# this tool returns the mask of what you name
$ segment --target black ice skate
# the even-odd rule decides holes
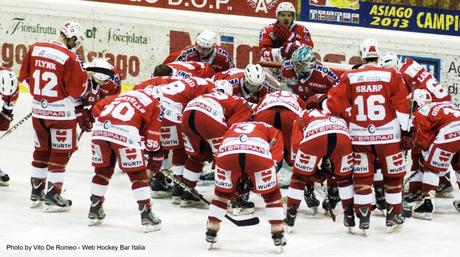
[[[103,197],[92,195],[90,198],[91,202],[90,209],[88,215],[89,221],[88,225],[91,226],[98,225],[102,223],[106,215],[103,209]]]
[[[405,195],[404,196],[404,201],[409,203],[413,202],[417,202],[422,200],[423,199],[421,190],[417,190],[417,191],[409,193]]]
[[[180,207],[184,208],[197,207],[199,208],[204,206],[200,199],[196,197],[191,193],[187,191],[184,191],[181,197]],[[198,193],[195,189],[191,190],[196,194],[198,194]]]
[[[339,194],[338,187],[331,187],[327,189],[327,193],[329,200],[329,201],[324,200],[322,203],[322,208],[327,211],[330,209],[334,210],[338,202],[340,202],[340,198]]]
[[[209,250],[212,249],[214,243],[215,244],[217,241],[217,233],[218,232],[214,231],[208,229],[205,235],[206,235],[205,239],[209,244],[208,248]]]
[[[54,185],[53,184],[48,182],[48,191],[45,196],[45,207],[44,211],[47,212],[65,212],[70,210],[71,209],[72,201],[66,199],[62,197],[60,193],[55,192],[53,189]]]
[[[167,179],[165,177],[161,178],[159,178],[151,177],[149,181],[150,186],[151,190],[151,194],[152,198],[156,199],[161,198],[166,198],[172,196],[172,188],[168,183]]]
[[[460,200],[457,200],[453,201],[454,208],[459,212],[460,212]]]
[[[144,228],[144,232],[148,233],[149,232],[157,231],[161,229],[161,220],[157,217],[155,216],[150,207],[147,207],[145,203],[139,203],[139,210],[141,213],[141,224],[142,224]]]
[[[434,205],[432,199],[432,197],[425,197],[422,201],[418,202],[414,209],[412,216],[415,218],[423,219],[427,220],[431,220],[432,219],[432,215],[434,211]]]
[[[214,181],[215,179],[215,174],[214,170],[209,172],[208,172],[200,175],[200,180],[205,181]]]
[[[286,223],[287,228],[286,228],[288,233],[291,233],[293,226],[294,226],[297,213],[297,207],[295,206],[289,206],[287,210],[285,219],[284,220],[285,225]]]
[[[314,193],[314,187],[312,184],[311,186],[307,186],[305,187],[304,196],[307,206],[313,210],[313,215],[317,213],[317,210],[320,203],[318,199],[317,201],[315,194]]]
[[[235,197],[231,200],[230,210],[233,215],[236,216],[253,214],[255,211],[255,207],[254,203],[247,200],[249,193],[243,195]]]
[[[400,229],[405,221],[405,219],[402,215],[398,213],[394,213],[394,208],[391,206],[390,205],[387,209],[386,219],[387,233],[391,233],[395,231]]]
[[[436,190],[436,197],[441,198],[452,198],[454,197],[453,192],[453,187],[448,176],[446,176],[447,180],[447,182],[440,182]]]
[[[183,189],[179,184],[175,183],[173,183],[172,192],[172,203],[177,205],[181,203],[181,196],[183,193]]]
[[[363,234],[367,236],[366,230],[368,230],[370,225],[370,208],[367,206],[362,206],[358,209],[357,216],[360,219],[359,228],[365,233]]]
[[[286,239],[283,232],[280,232],[276,233],[272,233],[272,238],[275,246],[279,247],[278,253],[279,251],[279,253],[283,252],[283,245],[284,247],[287,243]]]
[[[45,190],[46,179],[35,178],[31,178],[31,182],[32,188],[30,199],[32,202],[31,208],[35,208],[40,207],[43,203],[45,197],[44,188]]]
[[[1,170],[0,171],[0,186],[7,186],[9,185],[9,181],[10,179],[8,175],[9,174],[7,174]]]
[[[352,206],[346,206],[344,210],[344,220],[343,222],[345,227],[347,227],[349,233],[353,233],[352,229],[355,225],[355,218],[354,211]]]

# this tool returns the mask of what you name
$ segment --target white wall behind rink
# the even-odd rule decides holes
[[[88,60],[99,55],[111,59],[127,77],[124,83],[134,84],[148,78],[154,66],[160,63],[169,54],[170,44],[169,39],[170,31],[189,31],[192,43],[197,33],[204,29],[211,29],[222,35],[234,36],[234,58],[239,62],[237,47],[241,45],[257,46],[259,29],[275,20],[269,19],[173,10],[72,0],[61,1],[55,0],[3,0],[0,4],[1,15],[0,20],[2,66],[12,65],[13,70],[18,71],[22,57],[27,46],[37,41],[54,39],[64,21],[71,19],[80,22],[87,31],[84,43],[84,58]],[[393,51],[399,54],[439,59],[441,66],[441,83],[453,93],[458,103],[460,100],[460,37],[396,31],[390,31],[313,23],[306,23],[315,43],[315,51],[323,57],[327,54],[345,55],[345,64],[351,57],[357,56],[359,42],[366,38],[376,38],[380,43],[384,51]]]

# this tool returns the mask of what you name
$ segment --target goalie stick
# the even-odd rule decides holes
[[[29,113],[29,114],[24,117],[24,118],[19,121],[12,127],[7,131],[0,137],[0,140],[10,134],[15,130],[27,120],[31,117],[32,117],[32,112]]]
[[[176,183],[180,186],[186,191],[190,193],[197,198],[208,205],[212,204],[200,194],[194,191],[188,186],[183,182],[169,172],[169,170],[163,169],[159,171],[165,176],[170,179],[175,183]],[[227,214],[225,214],[225,219],[226,217],[229,221],[238,226],[248,226],[257,225],[260,221],[258,217],[253,217],[248,219],[238,220],[234,219]]]

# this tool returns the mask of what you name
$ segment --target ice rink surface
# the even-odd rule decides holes
[[[104,206],[107,216],[103,224],[96,227],[88,227],[87,222],[91,179],[93,174],[90,156],[90,134],[84,135],[79,145],[79,150],[72,156],[66,174],[64,196],[73,201],[72,211],[64,213],[44,213],[42,209],[30,209],[30,187],[29,180],[33,146],[31,121],[29,120],[14,132],[0,141],[0,167],[8,173],[11,179],[9,187],[0,187],[0,256],[130,256],[148,256],[152,257],[173,256],[193,257],[198,256],[278,256],[270,235],[270,227],[265,217],[262,198],[252,195],[257,207],[255,215],[261,218],[261,223],[251,227],[237,227],[226,220],[223,221],[215,249],[208,251],[204,236],[207,217],[207,209],[183,209],[171,203],[170,199],[153,200],[153,211],[163,220],[160,232],[144,233],[140,224],[140,218],[135,201],[132,196],[128,177],[118,172],[112,177]],[[385,221],[383,217],[372,216],[369,237],[348,234],[342,223],[343,216],[338,213],[336,224],[321,212],[313,217],[309,212],[303,202],[292,234],[287,235],[288,243],[282,256],[335,256],[339,257],[354,256],[390,256],[443,257],[458,256],[458,246],[460,238],[460,213],[456,212],[452,206],[452,199],[435,199],[437,209],[432,221],[408,219],[401,230],[392,234],[385,234]],[[12,125],[30,112],[30,95],[22,94],[14,112],[15,118]],[[210,200],[212,192],[212,186],[201,186],[197,188]],[[455,199],[460,199],[459,188],[455,185]],[[120,245],[128,246],[130,250],[121,250]],[[85,245],[96,249],[85,250]],[[34,246],[43,247],[43,250],[34,249]],[[138,251],[133,249],[133,245],[138,247]],[[33,248],[27,251],[26,246]]]

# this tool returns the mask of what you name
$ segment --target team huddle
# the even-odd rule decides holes
[[[115,67],[104,59],[97,58],[84,64],[75,52],[83,40],[83,29],[78,23],[70,21],[64,24],[57,41],[33,43],[24,59],[19,75],[4,68],[0,71],[3,108],[0,114],[0,131],[9,129],[18,95],[18,81],[28,87],[32,97],[32,119],[35,146],[31,171],[31,206],[49,212],[70,211],[73,202],[62,195],[66,166],[82,134],[91,133],[92,166],[94,170],[90,195],[89,224],[94,226],[102,223],[106,217],[104,207],[105,195],[117,165],[129,178],[145,232],[160,230],[161,221],[152,211],[152,198],[172,198],[172,203],[184,208],[199,207],[204,204],[203,198],[195,188],[205,165],[211,162],[215,181],[214,196],[210,203],[205,240],[212,245],[216,243],[220,225],[229,210],[236,215],[254,214],[254,203],[249,201],[249,193],[255,193],[263,198],[274,244],[282,248],[286,243],[285,232],[293,229],[302,199],[315,213],[320,204],[314,193],[314,183],[324,184],[325,198],[322,207],[334,217],[333,211],[340,201],[343,209],[343,225],[352,231],[357,217],[359,230],[369,230],[371,213],[375,209],[385,213],[388,233],[400,229],[408,216],[404,211],[409,203],[414,203],[411,216],[430,220],[434,211],[433,197],[451,195],[452,187],[449,181],[450,166],[455,171],[457,182],[460,187],[460,108],[454,105],[446,89],[421,65],[411,59],[401,60],[395,53],[382,53],[379,43],[372,39],[365,39],[358,48],[362,63],[347,71],[325,67],[313,54],[314,45],[308,29],[295,21],[296,11],[290,2],[281,2],[276,9],[277,21],[262,29],[259,38],[260,59],[264,61],[279,63],[280,83],[286,85],[287,90],[277,90],[270,81],[274,76],[273,71],[258,64],[249,64],[243,69],[237,69],[227,51],[216,44],[216,34],[208,29],[199,34],[194,44],[172,53],[154,69],[150,79],[136,84],[132,90],[121,93],[120,77]],[[287,191],[287,203],[283,208],[283,198],[277,176],[282,167],[292,171]],[[405,181],[408,151],[412,159],[411,173]],[[0,171],[1,185],[8,185],[9,176]],[[460,200],[455,200],[454,206],[460,213]],[[409,191],[403,194],[405,183],[409,183]]]

